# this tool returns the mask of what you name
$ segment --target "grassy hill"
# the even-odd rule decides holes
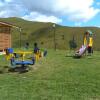
[[[38,42],[38,44],[42,47],[50,48],[54,48],[54,42],[53,44],[54,37],[53,39],[54,35],[54,32],[53,23],[48,23],[34,22],[28,21],[18,18],[4,18],[0,19],[0,21],[3,21],[11,23],[20,27],[22,27],[22,45],[23,45],[28,41],[31,45],[32,47],[34,43],[34,42]],[[91,30],[95,33],[94,40],[94,47],[97,51],[98,50],[100,49],[99,45],[100,39],[99,41],[100,35],[100,28],[94,27],[68,27],[57,25],[56,26],[56,36],[57,48],[60,49],[69,49],[69,42],[72,38],[74,34],[75,38],[75,39],[79,48],[83,41],[83,35],[86,30]],[[18,30],[13,28],[12,31],[12,42],[14,47],[18,47],[19,45],[19,41],[20,37],[19,36],[19,32]]]

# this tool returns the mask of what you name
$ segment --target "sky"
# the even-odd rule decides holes
[[[22,18],[26,20],[32,21],[45,22],[50,22],[58,24],[65,26],[95,26],[100,27],[100,0],[0,0],[0,18],[17,17]]]

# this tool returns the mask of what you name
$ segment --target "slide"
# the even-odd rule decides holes
[[[75,57],[81,57],[86,51],[87,47],[83,45],[82,46],[77,52],[76,50]]]
[[[83,40],[83,44],[80,49],[76,51],[74,57],[77,58],[81,58],[86,51],[87,50],[87,46],[92,48],[93,44],[93,33],[92,32],[88,30],[88,31],[85,32]],[[91,54],[91,49],[90,52]]]

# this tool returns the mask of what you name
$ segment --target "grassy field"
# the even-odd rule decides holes
[[[40,61],[35,64],[30,71],[26,73],[20,74],[16,72],[14,73],[5,71],[4,73],[0,74],[0,100],[100,100],[100,52],[94,52],[94,55],[91,57],[84,57],[80,59],[75,59],[71,57],[70,58],[69,52],[68,52],[61,50],[57,50],[56,52],[53,50],[48,50],[48,56],[45,58],[40,59]],[[5,66],[9,65],[7,61],[5,64],[4,59],[0,58],[1,69],[6,70],[6,68]]]

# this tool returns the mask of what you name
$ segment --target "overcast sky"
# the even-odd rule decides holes
[[[62,25],[71,26],[100,26],[100,0],[0,0],[0,16],[1,18],[14,17],[19,17],[28,20],[32,21],[49,22],[57,23]]]

